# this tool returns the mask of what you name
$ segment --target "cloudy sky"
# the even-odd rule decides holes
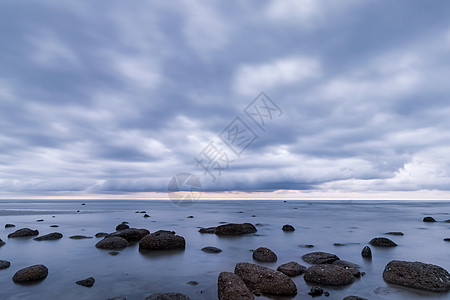
[[[338,198],[450,198],[450,22],[448,1],[329,0],[219,1],[91,1],[0,1],[0,198],[25,197],[167,197],[168,181],[177,173],[191,173],[198,177],[207,197]],[[244,111],[262,91],[269,97],[265,103],[281,110],[275,111],[259,106],[259,111],[265,122],[262,128]],[[225,141],[236,130],[237,119],[252,138],[233,136],[243,150],[238,156]]]

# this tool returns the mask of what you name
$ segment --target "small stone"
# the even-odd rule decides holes
[[[379,238],[374,238],[368,243],[376,247],[393,247],[397,246],[397,244],[391,240],[387,238],[381,237],[377,237]]]
[[[179,293],[156,293],[158,294],[153,294],[145,298],[145,300],[189,300],[191,299],[187,296],[183,294]]]
[[[48,268],[43,265],[33,265],[28,267],[21,269],[15,273],[12,279],[15,283],[21,283],[39,281],[45,279],[48,275]]]
[[[325,297],[329,297],[330,295],[328,291],[325,291],[324,294]]]
[[[209,253],[218,253],[222,252],[222,250],[216,247],[208,246],[209,247],[205,247],[201,249],[203,251]]]
[[[324,291],[319,287],[312,287],[308,293],[310,295],[313,297],[317,296],[321,296],[322,295]]]
[[[301,265],[296,262],[291,262],[280,265],[277,269],[277,271],[281,272],[286,275],[290,277],[297,276],[303,274],[307,269],[306,267]]]
[[[423,222],[436,222],[436,220],[432,217],[428,216],[423,218]]]
[[[389,235],[400,236],[404,236],[404,233],[400,232],[388,232],[384,234]]]
[[[50,225],[50,227],[55,228],[59,227],[59,225]]]
[[[190,285],[195,286],[199,284],[197,281],[188,281],[190,282],[186,282],[186,284]]]
[[[271,250],[267,248],[263,247],[259,247],[254,251],[252,256],[254,260],[255,260],[263,262],[275,262],[277,259],[277,257],[275,253]]]
[[[5,242],[0,239],[0,247],[6,244]]]
[[[116,231],[118,231],[128,229],[130,228],[128,224],[127,226],[127,224],[123,222],[123,223],[120,224],[116,226]]]
[[[36,220],[36,222],[43,222],[45,220],[43,219],[40,219]]]
[[[363,258],[370,259],[372,258],[372,254],[371,250],[369,246],[365,246],[362,250],[361,254]]]
[[[289,232],[291,231],[295,231],[295,228],[291,225],[285,224],[287,225],[283,225],[282,230],[285,231]]]
[[[0,260],[0,270],[9,268],[10,266],[10,262],[5,260]]]
[[[93,238],[93,237],[81,235],[76,235],[68,237],[71,239],[78,239],[76,240],[83,239],[89,239]]]
[[[188,216],[187,218],[194,218],[194,216],[190,215],[192,216]]]
[[[77,281],[76,284],[87,287],[92,287],[94,285],[95,281],[96,280],[92,277],[87,278],[82,280]]]
[[[7,224],[6,223],[5,228],[12,228],[16,226],[13,224]]]
[[[334,254],[324,252],[316,251],[318,252],[314,252],[308,253],[302,256],[302,259],[306,262],[312,264],[330,264],[337,260],[339,260],[339,257]]]
[[[206,228],[201,228],[199,229],[199,233],[206,234],[204,233],[210,234],[214,234],[216,229],[216,227],[210,227]]]
[[[124,297],[115,297],[113,298],[109,298],[106,300],[128,300]]]
[[[147,214],[146,214],[142,217],[147,218],[151,217]]]
[[[344,300],[368,300],[368,299],[357,296],[348,296],[343,299]]]
[[[121,252],[115,251],[109,251],[108,254],[111,254],[109,255],[115,256],[119,254]]]
[[[84,205],[83,206],[87,204],[83,203],[80,205]]]
[[[449,242],[450,242],[450,238],[444,238],[444,241]]]
[[[314,248],[314,245],[310,244],[300,244],[299,247],[302,248]]]
[[[41,236],[36,238],[33,239],[37,241],[53,240],[57,240],[62,238],[63,236],[62,234],[58,232],[53,232],[55,233],[50,233],[46,235]]]
[[[100,233],[96,233],[95,236],[95,237],[99,238],[104,237],[108,235],[108,233],[104,232],[98,232]]]

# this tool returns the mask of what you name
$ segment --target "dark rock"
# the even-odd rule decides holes
[[[216,227],[215,234],[218,235],[222,236],[233,235],[240,235],[253,233],[257,231],[256,227],[250,223],[243,223],[241,224],[230,224],[220,225]]]
[[[187,218],[194,218],[194,216],[190,215],[192,216],[188,216]]]
[[[297,295],[297,288],[294,282],[287,276],[280,272],[261,266],[249,263],[238,263],[235,268],[235,274],[238,275],[251,290],[257,293],[280,295]]]
[[[141,211],[138,213],[144,213],[145,215],[146,211]]]
[[[119,254],[121,252],[115,251],[109,251],[108,254],[111,254],[109,255],[115,256]]]
[[[102,249],[119,249],[126,248],[129,244],[127,240],[123,238],[119,237],[105,237],[104,239],[99,241],[95,246],[96,247]]]
[[[442,222],[450,223],[450,219],[448,219]]]
[[[286,224],[286,226],[285,224],[282,228],[283,231],[295,231],[295,228],[291,225]]]
[[[252,254],[253,259],[258,261],[265,262],[275,262],[277,259],[277,257],[275,253],[271,250],[267,248],[263,247],[260,247],[253,251],[253,256]]]
[[[5,242],[0,239],[0,247],[6,244]]]
[[[379,247],[393,247],[397,246],[397,244],[391,240],[387,238],[381,237],[377,237],[379,238],[374,238],[368,243],[371,244],[372,246]]]
[[[330,295],[328,291],[325,291],[324,294],[325,297],[329,297]]]
[[[428,216],[423,218],[423,222],[436,222],[436,220],[432,217]]]
[[[1,260],[0,261],[0,270],[9,268],[10,267],[10,263],[9,261]]]
[[[59,227],[59,225],[50,225],[50,227],[54,228]]]
[[[142,217],[147,218],[151,217],[147,214],[146,214]]]
[[[45,220],[43,219],[40,219],[36,220],[36,222],[43,222]]]
[[[75,235],[73,236],[68,237],[71,239],[89,239],[93,238],[93,237],[81,235]]]
[[[310,295],[313,297],[317,296],[321,296],[324,292],[322,288],[318,287],[312,287],[308,293]]]
[[[16,226],[13,224],[7,224],[6,223],[5,228],[12,228]]]
[[[15,273],[12,279],[15,283],[21,283],[37,281],[45,279],[48,275],[48,268],[43,265],[33,265],[28,267],[21,269]]]
[[[199,232],[203,234],[206,233],[210,234],[214,234],[216,230],[216,227],[210,227],[206,228],[201,228],[200,227]]]
[[[130,228],[128,224],[127,226],[127,224],[123,222],[123,223],[120,224],[116,226],[116,231],[118,231],[128,229]]]
[[[218,248],[210,246],[206,247],[205,247],[201,249],[203,251],[209,253],[218,253],[222,252],[222,250]]]
[[[37,230],[32,230],[28,228],[23,228],[18,230],[8,235],[8,239],[9,238],[26,237],[35,236],[39,234],[39,231]]]
[[[435,292],[442,292],[450,290],[450,274],[444,269],[436,265],[417,262],[399,261],[395,260],[388,263],[383,272],[383,279],[388,283],[424,290]]]
[[[221,272],[218,278],[218,300],[251,300],[255,298],[252,293],[245,284],[243,280],[237,275],[233,273],[227,272]]]
[[[277,269],[277,271],[281,272],[286,275],[290,277],[291,277],[303,274],[307,269],[306,267],[301,265],[296,262],[291,262],[280,265]]]
[[[50,233],[33,239],[37,241],[52,240],[57,240],[62,238],[64,236],[60,233],[56,232],[52,233]]]
[[[106,300],[128,300],[124,297],[115,297],[113,298],[109,298]]]
[[[83,206],[87,204],[83,203],[80,205],[84,205]]]
[[[337,265],[342,267],[349,271],[353,274],[354,277],[361,277],[361,273],[358,269],[360,266],[356,264],[343,260],[338,260],[333,263],[333,265]]]
[[[94,285],[95,281],[96,280],[92,277],[87,278],[82,280],[77,281],[76,284],[87,287],[92,287]]]
[[[400,232],[388,232],[384,234],[389,235],[400,236],[404,236],[404,233]]]
[[[359,243],[334,243],[333,245],[338,247],[352,245],[359,245]]]
[[[372,258],[372,254],[371,250],[369,246],[365,246],[362,250],[361,254],[363,258],[370,259]]]
[[[324,252],[316,251],[318,252],[314,252],[308,253],[302,256],[302,259],[306,262],[312,264],[330,264],[337,260],[339,260],[339,257],[338,257],[334,254]]]
[[[78,213],[81,211],[79,210],[75,211]]]
[[[199,283],[196,281],[190,281],[185,284],[187,284],[193,286],[197,286]]]
[[[343,299],[344,300],[368,300],[368,299],[356,296],[348,296]]]
[[[310,244],[300,244],[299,247],[302,248],[314,248],[314,245]]]
[[[150,231],[146,229],[129,228],[113,233],[109,234],[105,237],[114,237],[116,236],[121,237],[125,239],[129,242],[131,243],[140,241],[141,239],[150,233]]]
[[[173,232],[160,230],[154,233],[149,234],[140,240],[139,245],[139,250],[156,250],[177,249],[185,249],[185,239],[181,236],[177,235]]]
[[[145,298],[145,300],[189,300],[191,299],[187,296],[183,294],[179,293],[156,293],[158,294],[153,294]]]
[[[104,237],[108,235],[108,233],[104,232],[98,232],[100,233],[96,233],[95,236],[95,237],[99,238]]]
[[[305,273],[304,278],[306,282],[319,284],[336,286],[352,284],[355,280],[355,277],[351,272],[340,266],[329,264],[322,264],[320,265],[316,265],[309,267]]]
[[[450,238],[444,238],[444,241],[449,242],[450,242]]]

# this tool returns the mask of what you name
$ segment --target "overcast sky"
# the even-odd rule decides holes
[[[217,1],[24,1],[0,1],[0,197],[131,195],[137,193],[151,196],[166,193],[169,180],[178,173],[192,173],[198,177],[205,191],[219,195],[288,195],[301,198],[316,194],[331,195],[391,194],[402,192],[450,195],[450,41],[450,1],[331,0]],[[260,113],[272,113],[261,128],[243,111],[263,90],[267,96],[266,104],[278,107],[280,111],[260,109]],[[242,150],[238,156],[223,140],[231,134],[237,119],[254,139],[239,139]],[[220,151],[221,157],[206,172],[196,159],[206,164],[206,149]]]

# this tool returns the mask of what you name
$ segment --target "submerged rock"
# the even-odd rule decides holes
[[[108,235],[108,233],[104,232],[98,232],[100,233],[96,233],[95,236],[95,237],[99,238],[104,237]]]
[[[302,259],[306,262],[312,264],[330,264],[337,260],[339,260],[339,257],[334,254],[324,252],[317,251],[315,252],[308,253],[302,256]]]
[[[43,265],[34,265],[21,269],[15,273],[12,279],[15,283],[23,283],[28,282],[39,281],[45,279],[48,275],[48,268]]]
[[[275,253],[271,250],[267,248],[263,247],[260,247],[253,251],[253,255],[252,256],[254,260],[264,262],[275,262],[277,259],[277,257]]]
[[[55,233],[50,233],[33,239],[37,241],[52,240],[57,240],[62,238],[63,236],[62,234],[58,232],[53,232]]]
[[[294,282],[287,276],[282,273],[259,265],[248,263],[238,263],[235,268],[235,272],[253,292],[266,294],[291,296],[297,294],[297,288]]]
[[[303,274],[307,269],[306,267],[301,265],[296,262],[289,262],[279,266],[277,269],[277,271],[281,272],[286,275],[290,277],[297,276]]]
[[[318,287],[312,287],[308,293],[310,295],[313,297],[317,296],[321,296],[324,292],[322,288]]]
[[[285,231],[289,232],[291,231],[295,231],[295,229],[292,225],[286,224],[287,225],[283,225],[282,230]]]
[[[388,283],[424,290],[435,292],[442,292],[450,290],[450,274],[444,269],[436,265],[418,262],[399,261],[395,260],[388,263],[385,268],[383,274],[383,279]]]
[[[219,274],[218,281],[218,300],[253,300],[254,298],[253,294],[245,284],[243,280],[237,275],[233,273],[227,272],[223,272]]]
[[[218,253],[222,252],[222,250],[216,247],[208,246],[201,249],[201,250],[208,253]]]
[[[204,233],[210,234],[214,234],[216,230],[216,227],[210,227],[206,228],[201,228],[199,229],[199,233],[206,234]]]
[[[161,230],[154,233],[149,234],[140,240],[139,245],[139,250],[157,250],[178,249],[185,249],[185,239],[181,236],[177,235],[172,231],[167,231]]]
[[[129,225],[128,225],[124,222],[122,222],[122,223],[116,226],[116,231],[118,231],[128,229],[130,228]]]
[[[370,259],[372,258],[372,254],[371,250],[369,246],[365,246],[362,250],[361,254],[363,258]]]
[[[0,247],[6,244],[3,240],[0,239]]]
[[[356,296],[348,296],[343,299],[344,300],[368,300],[368,299]]]
[[[230,224],[220,225],[216,227],[215,234],[218,235],[222,236],[231,235],[240,235],[253,233],[258,232],[256,228],[253,224],[249,223],[244,223],[240,224]]]
[[[384,234],[389,235],[400,236],[404,236],[404,233],[400,232],[388,232]]]
[[[183,294],[179,293],[156,293],[158,294],[153,294],[145,298],[145,300],[189,300],[191,299],[187,296]]]
[[[96,280],[92,277],[87,278],[82,280],[77,281],[76,284],[79,285],[87,287],[92,287],[94,285],[95,281]]]
[[[50,227],[55,228],[59,227],[59,225],[50,225]]]
[[[39,234],[39,231],[37,230],[32,230],[28,228],[23,228],[18,230],[8,235],[8,238],[12,238],[25,237],[35,236]]]
[[[96,247],[102,249],[119,249],[126,248],[129,244],[127,240],[123,238],[119,237],[105,237],[104,239],[98,242],[95,246]]]
[[[73,235],[75,236],[71,236],[68,238],[73,239],[92,239],[93,237],[81,235]]]
[[[0,270],[9,268],[10,266],[10,262],[5,260],[0,260]]]
[[[129,242],[131,243],[140,241],[142,238],[150,233],[150,231],[146,229],[129,228],[117,232],[106,235],[106,237],[114,237],[116,236],[121,237],[125,239]]]
[[[16,226],[13,224],[7,224],[6,223],[5,228],[12,228]]]
[[[354,275],[343,267],[331,264],[323,264],[319,265],[310,266],[305,273],[304,278],[306,282],[319,284],[336,286],[347,285],[353,283],[355,279]]]
[[[423,222],[436,222],[436,220],[432,217],[428,216],[423,218]]]
[[[379,238],[374,238],[368,243],[376,247],[393,247],[397,246],[397,244],[391,240],[387,238],[381,237],[377,237]]]
[[[144,217],[145,218],[149,218],[150,216],[148,214],[144,214],[143,218]]]

